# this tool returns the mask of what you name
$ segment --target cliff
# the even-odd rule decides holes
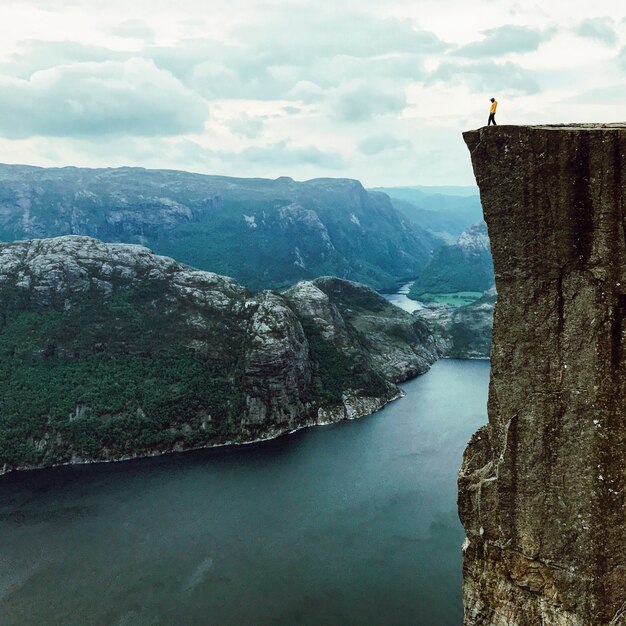
[[[483,128],[463,134],[471,155],[490,236],[498,295],[493,330],[492,367],[488,412],[490,422],[473,436],[467,447],[459,477],[459,513],[467,534],[464,550],[465,625],[515,626],[530,625],[588,626],[626,624],[626,369],[624,345],[626,302],[626,124]]]
[[[358,181],[345,179],[316,179],[299,183],[285,176],[274,180],[237,178],[203,175],[179,171],[136,168],[46,168],[0,164],[0,241],[56,237],[66,235],[85,235],[109,242],[138,243],[200,269],[231,276],[252,290],[286,288],[300,281],[328,274],[359,281],[375,288],[392,287],[415,276],[426,265],[439,242],[433,235],[414,225],[393,207],[388,196],[378,192],[367,192]]]
[[[395,383],[424,372],[437,356],[434,341],[425,326],[365,286],[329,277],[300,283],[284,294],[270,292],[250,293],[232,279],[187,267],[138,245],[108,244],[86,237],[70,236],[0,245],[0,473],[19,468],[118,459],[228,443],[242,443],[275,436],[301,427],[367,415],[402,394]]]

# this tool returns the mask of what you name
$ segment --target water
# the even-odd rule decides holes
[[[123,463],[28,472],[0,478],[0,622],[3,626],[22,625],[267,625],[402,625],[441,626],[462,624],[460,547],[464,536],[456,515],[456,474],[467,439],[485,420],[489,362],[444,360],[436,363],[429,373],[403,386],[408,395],[376,414],[356,421],[309,429],[262,444],[202,451]]]
[[[401,287],[399,291],[395,293],[388,293],[382,294],[387,300],[406,311],[410,313],[424,308],[422,303],[408,298],[408,293],[413,282],[410,282]]]

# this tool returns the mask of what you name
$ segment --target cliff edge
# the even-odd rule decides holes
[[[626,376],[624,347],[626,302],[626,123],[605,125],[499,126],[464,133],[478,184],[492,247],[498,296],[494,321],[488,424],[476,433],[468,444],[459,476],[459,513],[467,535],[464,550],[465,625],[626,625]]]

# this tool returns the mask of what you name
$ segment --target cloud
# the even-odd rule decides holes
[[[411,20],[380,17],[345,9],[325,10],[303,4],[277,4],[255,13],[253,18],[238,20],[216,38],[209,37],[180,38],[170,45],[152,45],[153,31],[142,20],[129,20],[104,28],[102,32],[119,37],[143,40],[145,45],[139,50],[127,51],[106,47],[68,41],[27,41],[0,66],[0,73],[27,78],[37,71],[61,65],[82,62],[124,61],[136,56],[153,61],[157,67],[171,73],[183,84],[206,99],[241,99],[262,100],[283,99],[287,93],[301,91],[303,102],[312,102],[316,97],[315,88],[329,93],[351,79],[376,77],[407,82],[425,75],[423,63],[428,56],[447,50],[450,46],[431,32],[417,29]]]
[[[35,72],[52,68],[58,66],[86,62],[100,62],[116,60],[123,60],[129,57],[129,54],[112,50],[106,47],[87,44],[74,41],[56,40],[58,41],[25,40],[20,42],[16,51],[6,57],[8,58],[0,64],[0,73],[14,77],[28,78]]]
[[[286,93],[287,97],[306,103],[313,103],[318,102],[324,99],[326,92],[322,87],[311,81],[299,81]]]
[[[313,86],[322,90],[331,90],[352,79],[376,76],[409,80],[423,74],[423,63],[426,56],[447,50],[449,46],[430,31],[416,30],[409,20],[389,19],[338,9],[323,11],[303,5],[297,7],[287,5],[270,8],[256,19],[243,22],[234,28],[224,40],[187,39],[174,46],[145,48],[143,55],[154,60],[157,65],[171,72],[187,85],[209,98],[281,99],[290,91],[307,86]],[[310,102],[315,95],[312,89],[302,100]]]
[[[204,100],[184,86],[169,73],[159,69],[152,62],[137,57],[123,62],[113,61],[80,63],[60,66],[34,73],[28,80],[0,77],[0,88],[4,96],[0,101],[0,134],[6,137],[19,138],[39,135],[46,136],[90,137],[113,134],[125,134],[139,136],[163,136],[202,131],[209,110]]]
[[[314,7],[301,5],[297,7],[281,7],[267,12],[263,18],[242,26],[233,33],[239,41],[252,42],[270,58],[283,62],[286,58],[296,65],[307,64],[317,58],[342,56],[369,57],[392,53],[432,54],[446,49],[447,45],[431,32],[416,29],[411,21],[404,19],[382,19],[374,15],[345,10],[336,7],[331,11],[321,11]]]
[[[511,53],[525,53],[535,51],[540,44],[550,39],[554,33],[554,29],[541,30],[524,26],[513,25],[509,24],[496,28],[483,31],[484,39],[467,44],[455,50],[454,54],[470,58],[499,57]]]
[[[527,94],[536,94],[539,90],[539,86],[533,73],[514,62],[497,63],[490,61],[479,61],[471,63],[454,63],[448,62],[444,63],[430,75],[429,82],[435,82],[442,81],[448,83],[459,82],[467,84],[474,90],[486,92],[488,96],[507,90]]]
[[[387,115],[401,112],[406,106],[406,97],[404,91],[399,89],[397,84],[372,84],[364,80],[354,80],[341,87],[336,91],[329,104],[332,110],[332,114],[340,120],[352,122],[365,121],[380,115]]]
[[[152,40],[155,34],[153,29],[147,25],[144,21],[136,19],[131,19],[119,23],[107,29],[107,32],[119,37],[133,39],[139,39],[147,41]]]
[[[597,40],[609,45],[614,45],[617,41],[617,34],[613,26],[614,22],[610,17],[598,17],[596,18],[589,18],[582,21],[577,28],[576,32],[579,36],[592,39]]]
[[[603,87],[590,90],[565,98],[561,102],[568,105],[574,104],[577,105],[586,105],[592,107],[597,110],[601,106],[621,105],[626,99],[626,84],[615,84],[608,87]],[[624,60],[626,62],[626,51]],[[626,69],[626,64],[623,68]]]
[[[230,130],[235,134],[250,139],[255,139],[262,131],[265,124],[265,118],[258,116],[251,116],[247,114],[244,114],[228,123]]]
[[[329,171],[341,169],[346,165],[344,158],[338,153],[319,149],[311,145],[295,145],[285,141],[280,141],[265,145],[252,146],[240,151],[212,150],[202,146],[193,141],[186,140],[176,143],[182,160],[202,166],[206,165],[211,169],[226,170],[239,169],[238,174],[245,176],[252,172],[257,173],[261,171],[265,172],[282,173],[304,168],[308,166]]]
[[[620,63],[621,67],[624,72],[626,72],[626,46],[625,46],[621,48],[621,49],[618,56],[618,59]]]
[[[362,140],[357,144],[357,148],[363,155],[372,156],[383,152],[395,150],[411,150],[412,144],[409,140],[397,138],[388,132],[369,136]]]
[[[257,164],[270,165],[283,168],[283,170],[291,168],[294,163],[306,165],[314,165],[328,170],[339,169],[345,166],[345,161],[340,154],[323,150],[313,146],[294,146],[285,141],[280,141],[268,146],[253,146],[241,152],[236,156],[251,164]]]

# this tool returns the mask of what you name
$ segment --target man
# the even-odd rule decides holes
[[[492,104],[491,104],[489,116],[488,121],[488,126],[492,123],[497,126],[495,119],[496,107],[497,109],[498,102],[492,97],[490,100]]]

